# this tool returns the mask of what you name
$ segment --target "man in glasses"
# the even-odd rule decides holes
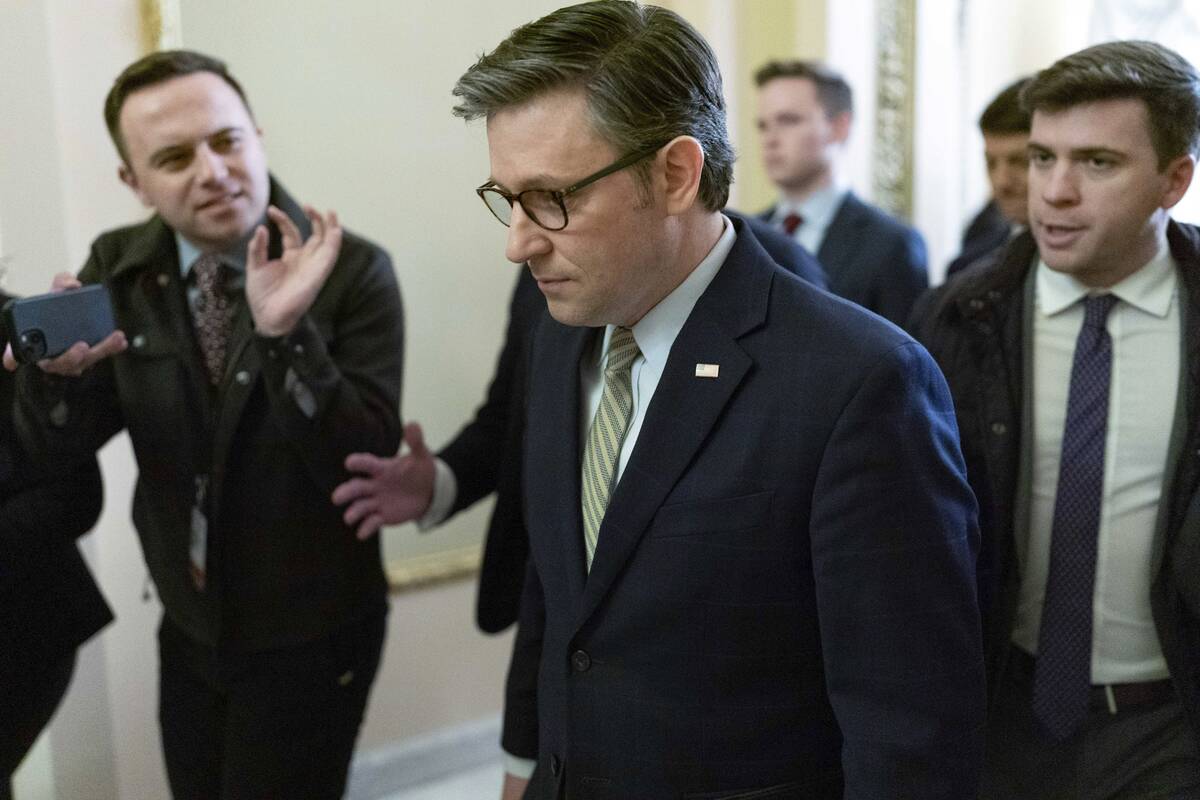
[[[974,592],[975,506],[964,477],[948,392],[922,348],[869,314],[789,276],[767,256],[745,224],[723,216],[733,160],[717,62],[703,38],[671,11],[615,0],[567,7],[519,29],[459,78],[456,114],[486,119],[491,173],[481,193],[509,228],[506,256],[527,265],[549,307],[530,333],[522,457],[523,507],[531,550],[506,704],[504,747],[533,771],[527,786],[514,761],[505,790],[532,798],[709,796],[962,798],[975,792],[983,706],[979,621]]]

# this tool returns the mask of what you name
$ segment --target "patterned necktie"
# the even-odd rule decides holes
[[[1052,526],[1049,571],[1045,591],[1034,677],[1033,708],[1036,716],[1051,735],[1061,740],[1074,733],[1086,715],[1091,684],[1093,597],[1104,471],[1104,458],[1113,344],[1106,328],[1106,318],[1118,299],[1108,294],[1085,299],[1085,318],[1074,353]]]
[[[630,328],[615,327],[610,339],[602,396],[589,431],[584,454],[582,470],[582,510],[587,568],[590,570],[598,540],[599,531],[611,494],[622,445],[633,411],[631,368],[640,351]]]
[[[194,311],[194,322],[198,341],[211,384],[216,387],[220,382],[224,371],[228,341],[235,306],[223,290],[221,278],[222,262],[218,254],[204,253],[194,262],[192,268],[199,293]]]
[[[782,221],[782,229],[789,236],[793,235],[798,227],[803,224],[804,220],[802,216],[793,212],[784,217]]]

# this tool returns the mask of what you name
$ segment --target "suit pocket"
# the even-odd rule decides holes
[[[684,800],[783,800],[789,798],[797,800],[809,797],[806,791],[806,786],[798,781],[755,789],[737,790],[732,792],[702,793],[689,793],[684,795]]]
[[[729,533],[762,527],[768,522],[773,494],[772,490],[734,497],[676,503],[664,505],[658,512],[650,529],[650,536],[663,538],[720,533]]]

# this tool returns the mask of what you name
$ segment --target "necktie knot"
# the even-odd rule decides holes
[[[1107,317],[1119,299],[1114,294],[1090,295],[1085,299],[1084,306],[1085,315],[1084,326],[1099,329],[1105,328]]]
[[[804,224],[804,218],[797,213],[791,212],[784,217],[782,221],[782,227],[785,233],[792,236],[800,225]]]
[[[198,257],[194,263],[192,268],[197,287],[200,291],[202,296],[209,294],[218,294],[221,290],[221,275],[222,261],[219,255],[206,253]]]
[[[631,329],[624,327],[615,327],[610,338],[606,368],[606,373],[627,370],[638,356],[640,351]]]

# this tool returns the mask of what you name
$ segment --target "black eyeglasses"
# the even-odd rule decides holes
[[[513,205],[519,203],[528,217],[536,224],[549,231],[560,231],[568,225],[568,214],[564,200],[569,195],[605,177],[628,167],[656,152],[663,145],[656,145],[627,155],[610,165],[561,190],[529,189],[514,195],[502,189],[490,181],[477,188],[476,192],[494,216],[507,227],[511,225]]]

